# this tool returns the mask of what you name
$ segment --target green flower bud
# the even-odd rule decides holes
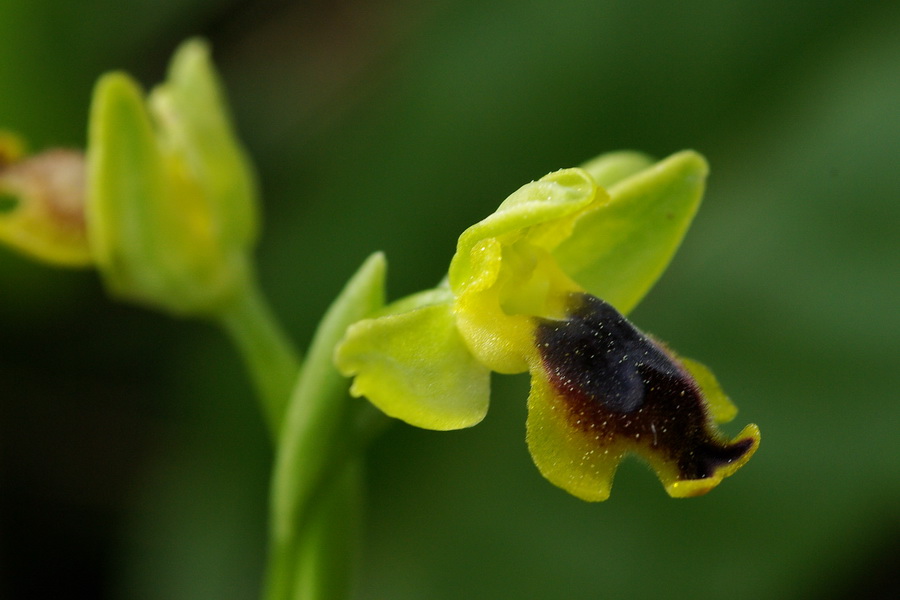
[[[138,85],[124,73],[111,73],[101,78],[96,87],[91,110],[88,146],[89,191],[87,206],[90,245],[95,264],[112,294],[182,315],[217,316],[251,277],[250,255],[258,230],[256,188],[253,170],[232,129],[223,96],[205,44],[195,40],[183,44],[173,58],[167,81],[144,97]]]

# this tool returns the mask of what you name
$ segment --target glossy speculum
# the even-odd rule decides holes
[[[601,447],[647,447],[662,459],[676,465],[681,479],[701,479],[713,476],[717,467],[740,459],[753,445],[752,438],[729,443],[716,434],[699,387],[687,370],[661,345],[641,332],[609,304],[589,294],[571,294],[567,320],[539,320],[536,332],[536,342],[551,385],[563,400],[572,426],[591,435]]]

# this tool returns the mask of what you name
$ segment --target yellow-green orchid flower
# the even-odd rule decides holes
[[[505,373],[531,372],[532,385],[528,405],[527,441],[535,463],[546,478],[579,498],[594,501],[607,499],[617,464],[630,452],[647,460],[673,498],[704,494],[745,463],[759,446],[759,428],[750,424],[731,442],[714,425],[731,419],[737,413],[710,372],[699,363],[679,357],[622,317],[642,298],[668,264],[700,203],[707,169],[704,158],[688,150],[655,164],[639,153],[618,153],[602,156],[581,168],[554,172],[517,190],[490,216],[461,234],[446,280],[436,288],[396,302],[378,316],[353,325],[336,351],[336,364],[345,375],[355,377],[350,392],[367,398],[387,414],[419,427],[446,431],[476,425],[488,411],[490,370]]]
[[[84,215],[85,195],[85,161],[82,152],[66,149],[51,149],[32,156],[25,156],[24,142],[14,134],[0,131],[0,196],[5,202],[0,208],[0,241],[21,252],[39,260],[63,266],[76,267],[90,266],[91,262]]]

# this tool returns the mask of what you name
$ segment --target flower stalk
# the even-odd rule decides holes
[[[298,353],[278,323],[265,298],[253,281],[249,282],[238,290],[230,303],[224,305],[218,320],[242,356],[261,403],[261,408],[273,441],[277,440],[283,422],[288,401],[296,383],[301,363]]]

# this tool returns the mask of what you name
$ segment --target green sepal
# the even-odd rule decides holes
[[[704,158],[694,151],[682,151],[617,182],[609,188],[610,201],[584,213],[575,225],[571,235],[558,246],[553,253],[563,270],[590,293],[607,301],[623,313],[628,313],[643,298],[665,269],[678,247],[698,208],[703,194],[708,167]]]
[[[127,297],[136,296],[140,299],[165,295],[168,287],[179,270],[169,264],[163,244],[159,243],[159,233],[153,233],[164,225],[165,204],[170,203],[162,158],[157,147],[152,124],[144,106],[140,88],[130,77],[122,73],[112,73],[102,77],[96,85],[91,111],[88,152],[90,193],[87,209],[90,225],[89,239],[98,269],[105,275],[104,280],[112,292]],[[153,269],[143,269],[141,265],[154,265]]]
[[[216,224],[220,236],[236,245],[245,246],[254,243],[258,232],[257,185],[252,163],[233,130],[232,121],[219,79],[212,63],[208,44],[200,39],[192,39],[182,44],[173,56],[165,82],[153,89],[148,98],[148,105],[159,126],[159,134],[166,151],[182,163],[194,181],[203,188],[203,196],[216,204],[211,209],[217,215]]]

